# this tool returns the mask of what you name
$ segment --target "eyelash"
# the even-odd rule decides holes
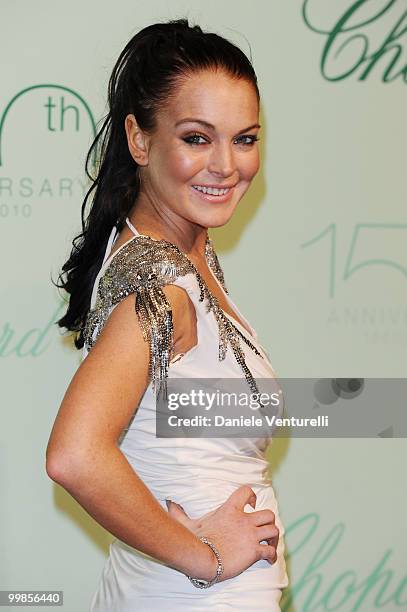
[[[197,138],[201,138],[205,139],[205,137],[198,133],[194,133],[182,139],[187,143],[187,144],[200,146],[205,143],[190,142],[190,139]],[[249,138],[251,142],[246,142],[240,143],[246,146],[253,146],[256,142],[260,140],[258,136],[254,135],[242,135],[237,138]]]

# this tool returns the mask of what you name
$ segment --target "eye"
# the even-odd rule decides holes
[[[206,143],[197,142],[198,139],[202,139],[207,142],[205,138],[200,134],[196,133],[194,133],[182,139],[188,144],[195,145],[205,144]]]
[[[242,135],[236,140],[240,141],[239,140],[241,141],[240,144],[251,146],[255,144],[255,142],[260,140],[258,136],[254,135]],[[249,139],[245,142],[240,140],[242,139]]]
[[[183,138],[184,142],[191,145],[200,145],[209,143],[205,137],[198,133],[195,133],[190,135]],[[237,138],[235,142],[239,144],[243,144],[245,146],[254,146],[255,142],[259,140],[259,137],[255,135],[242,135]],[[203,142],[199,142],[200,138]]]

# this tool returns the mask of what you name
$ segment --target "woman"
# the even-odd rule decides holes
[[[83,360],[67,390],[53,428],[47,450],[47,473],[65,488],[114,538],[98,589],[92,598],[91,612],[167,611],[280,610],[281,589],[287,585],[282,528],[264,454],[269,439],[239,438],[156,438],[155,395],[170,379],[209,378],[244,378],[253,391],[257,378],[273,378],[273,371],[256,333],[227,294],[223,274],[207,230],[227,223],[258,170],[259,93],[253,67],[242,51],[222,37],[191,26],[184,19],[148,26],[131,39],[116,62],[109,84],[109,114],[87,157],[106,128],[102,146],[92,206],[85,223],[86,196],[82,211],[83,231],[63,269],[68,278],[60,285],[71,295],[67,313],[57,324],[78,333],[75,347],[83,349]]]

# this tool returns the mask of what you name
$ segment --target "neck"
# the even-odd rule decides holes
[[[136,203],[128,214],[128,218],[140,234],[144,234],[158,240],[162,239],[174,244],[185,254],[192,259],[200,260],[205,258],[205,247],[209,229],[181,217],[169,209],[164,209],[155,205],[140,194]]]

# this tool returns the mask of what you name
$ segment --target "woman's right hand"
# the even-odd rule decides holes
[[[236,576],[261,559],[265,559],[271,564],[275,563],[277,556],[276,551],[280,532],[275,524],[275,516],[272,510],[267,509],[251,512],[244,512],[244,506],[249,503],[255,510],[256,500],[256,495],[249,485],[242,485],[232,493],[226,501],[217,508],[197,519],[191,519],[180,505],[169,499],[167,503],[168,511],[171,516],[189,529],[199,537],[204,536],[210,540],[219,551],[224,568],[219,582]],[[217,562],[213,552],[212,567],[208,568],[207,576],[191,576],[209,581],[216,574]],[[259,543],[263,541],[268,543]]]

